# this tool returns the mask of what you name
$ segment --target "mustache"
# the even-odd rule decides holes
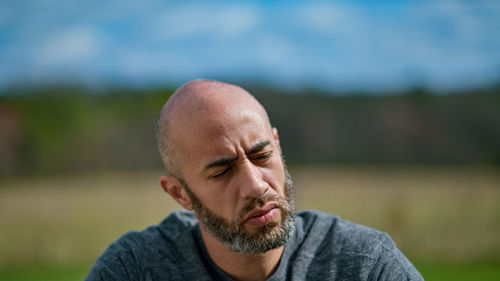
[[[266,203],[274,201],[276,202],[279,209],[283,212],[291,212],[288,202],[285,198],[275,194],[264,194],[260,196],[255,198],[254,198],[245,206],[240,210],[237,217],[235,224],[241,226],[244,222],[244,218],[255,208],[264,206]]]

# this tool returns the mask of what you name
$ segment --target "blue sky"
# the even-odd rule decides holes
[[[371,91],[388,91],[420,85],[439,90],[450,90],[491,85],[500,81],[500,1],[438,0],[403,1],[182,1],[136,0],[50,0],[38,1],[0,1],[0,89],[11,85],[46,82],[78,82],[93,86],[116,84],[142,86],[169,84],[178,85],[195,78],[214,78],[230,81],[260,81],[282,87],[319,87],[342,91],[358,90]]]

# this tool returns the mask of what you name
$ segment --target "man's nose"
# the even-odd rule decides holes
[[[246,199],[250,198],[254,198],[259,196],[265,193],[269,187],[268,182],[264,181],[262,171],[250,161],[246,161],[240,168],[240,173],[239,180],[240,196]]]

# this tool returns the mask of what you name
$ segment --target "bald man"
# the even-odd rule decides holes
[[[211,80],[194,80],[178,88],[162,109],[156,125],[156,135],[159,151],[166,168],[166,174],[159,179],[163,190],[186,210],[173,212],[164,221],[141,232],[129,232],[112,244],[97,261],[86,280],[424,280],[419,273],[385,233],[352,223],[335,216],[314,211],[294,212],[293,184],[283,160],[277,128],[271,126],[266,111],[254,97],[238,86]]]

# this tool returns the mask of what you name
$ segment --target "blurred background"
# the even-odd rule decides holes
[[[279,129],[281,143],[296,186],[298,210],[317,209],[388,232],[427,280],[500,280],[500,59],[500,2],[494,0],[356,1],[198,1],[116,0],[94,1],[56,0],[36,1],[0,1],[0,280],[82,280],[107,245],[129,230],[139,230],[161,221],[168,213],[179,208],[158,186],[162,166],[154,140],[154,125],[158,112],[176,87],[195,78],[212,78],[240,85],[256,96],[267,109],[272,123]]]

